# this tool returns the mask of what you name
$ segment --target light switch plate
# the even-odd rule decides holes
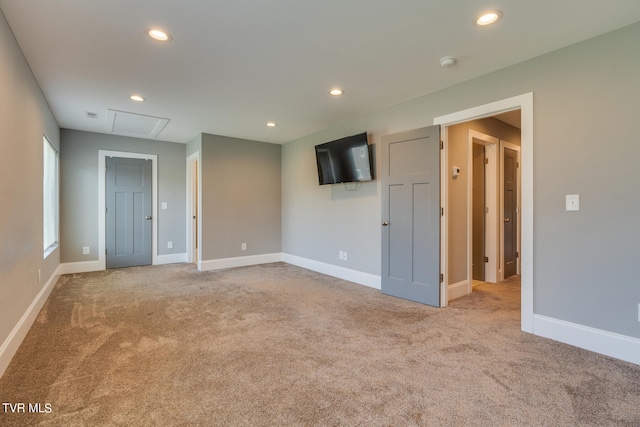
[[[167,210],[167,202],[162,202],[161,205],[161,209],[163,210]]]
[[[579,199],[579,195],[566,195],[566,211],[578,211],[580,210]]]

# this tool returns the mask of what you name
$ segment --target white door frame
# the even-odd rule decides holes
[[[158,264],[157,238],[158,234],[158,230],[157,226],[158,222],[157,197],[158,182],[157,175],[157,155],[151,154],[124,152],[117,151],[99,150],[98,177],[98,208],[99,254],[98,266],[100,270],[106,270],[106,256],[105,252],[106,248],[106,179],[105,175],[106,167],[106,157],[114,157],[152,160],[152,265]]]
[[[440,125],[446,128],[441,134],[444,138],[444,146],[445,154],[440,157],[446,158],[447,142],[447,134],[446,127],[455,124],[491,116],[508,111],[519,109],[521,110],[521,200],[521,251],[520,255],[521,269],[521,330],[533,334],[533,289],[534,283],[533,270],[534,266],[533,247],[533,176],[533,94],[532,92],[434,118],[434,125]],[[446,269],[442,269],[445,279],[441,285],[441,294],[446,299],[447,290]],[[446,245],[441,245],[443,264],[446,265],[447,252]],[[446,183],[447,167],[442,167],[442,181]],[[446,235],[446,228],[442,228],[442,235]],[[445,184],[444,191],[448,188]],[[446,201],[446,193],[444,197]]]
[[[498,171],[497,173],[499,139],[473,130],[469,130],[468,144],[467,187],[467,254],[468,266],[467,271],[468,293],[472,293],[473,275],[472,269],[473,253],[473,195],[471,190],[473,185],[473,155],[473,142],[479,143],[485,147],[485,156],[490,162],[486,169],[485,186],[486,200],[485,205],[488,209],[485,219],[485,228],[486,232],[485,243],[485,255],[490,259],[485,268],[485,282],[497,282],[500,275],[499,253],[498,210],[499,199],[497,194],[498,186]]]
[[[193,263],[196,258],[199,266],[202,258],[201,255],[202,239],[201,241],[200,206],[201,189],[200,181],[199,152],[195,152],[187,157],[186,162],[186,196],[186,210],[187,214],[186,223],[186,248],[187,254],[186,263]],[[197,241],[199,241],[197,255],[193,249],[195,245],[194,238],[194,229],[192,219],[195,214],[198,224],[197,228],[198,232]],[[194,163],[198,164],[197,173],[197,185],[194,185]],[[198,211],[194,212],[194,201],[197,200]]]
[[[516,151],[518,165],[521,165],[521,147],[503,140],[500,140],[500,176],[499,180],[500,184],[500,217],[499,222],[502,226],[504,222],[504,149],[507,148]],[[517,250],[519,254],[521,251],[521,220],[520,207],[522,202],[521,195],[521,168],[517,167],[517,205],[516,209],[517,221]],[[500,245],[500,262],[503,267],[504,263],[504,227],[500,226],[500,235],[499,239]],[[521,274],[521,264],[520,255],[517,258],[517,274]],[[504,280],[504,267],[500,273],[500,281]]]
[[[448,158],[448,127],[441,126],[440,132],[441,144],[441,148],[440,165],[441,175],[440,179],[441,183],[440,187],[441,197],[441,212],[442,212],[440,224],[440,266],[441,272],[440,307],[444,308],[448,305],[449,297],[448,287],[449,281],[448,273],[449,269],[448,251],[448,211],[444,211],[445,207],[448,207],[449,192],[448,171],[449,173]],[[434,120],[434,124],[439,124]]]

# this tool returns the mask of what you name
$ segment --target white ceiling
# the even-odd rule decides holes
[[[0,0],[1,7],[61,127],[98,132],[110,132],[108,109],[170,120],[156,139],[185,143],[203,132],[282,144],[359,116],[379,110],[592,37],[640,21],[640,0],[287,0]],[[503,11],[505,17],[493,27],[481,28],[472,24],[477,13],[493,8]],[[173,41],[162,44],[146,37],[146,30],[156,25],[172,33]],[[441,69],[438,59],[451,54],[459,60],[455,68]],[[341,98],[330,97],[326,92],[337,85],[346,91]],[[138,104],[127,97],[136,92],[147,99]],[[278,127],[266,128],[267,121],[277,121]],[[87,118],[87,112],[98,113],[98,119]]]

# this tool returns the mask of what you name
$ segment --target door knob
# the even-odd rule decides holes
[[[153,218],[150,216],[146,216],[145,218],[146,220],[150,220]]]
[[[510,218],[505,218],[504,221],[506,222],[510,222]]]
[[[388,220],[387,222],[386,220],[382,222],[383,227],[384,226],[388,226],[389,225]]]

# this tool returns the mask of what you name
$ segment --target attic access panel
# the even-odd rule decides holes
[[[106,131],[110,133],[135,137],[148,138],[157,138],[160,133],[171,119],[128,112],[116,110],[108,109],[107,114]]]

